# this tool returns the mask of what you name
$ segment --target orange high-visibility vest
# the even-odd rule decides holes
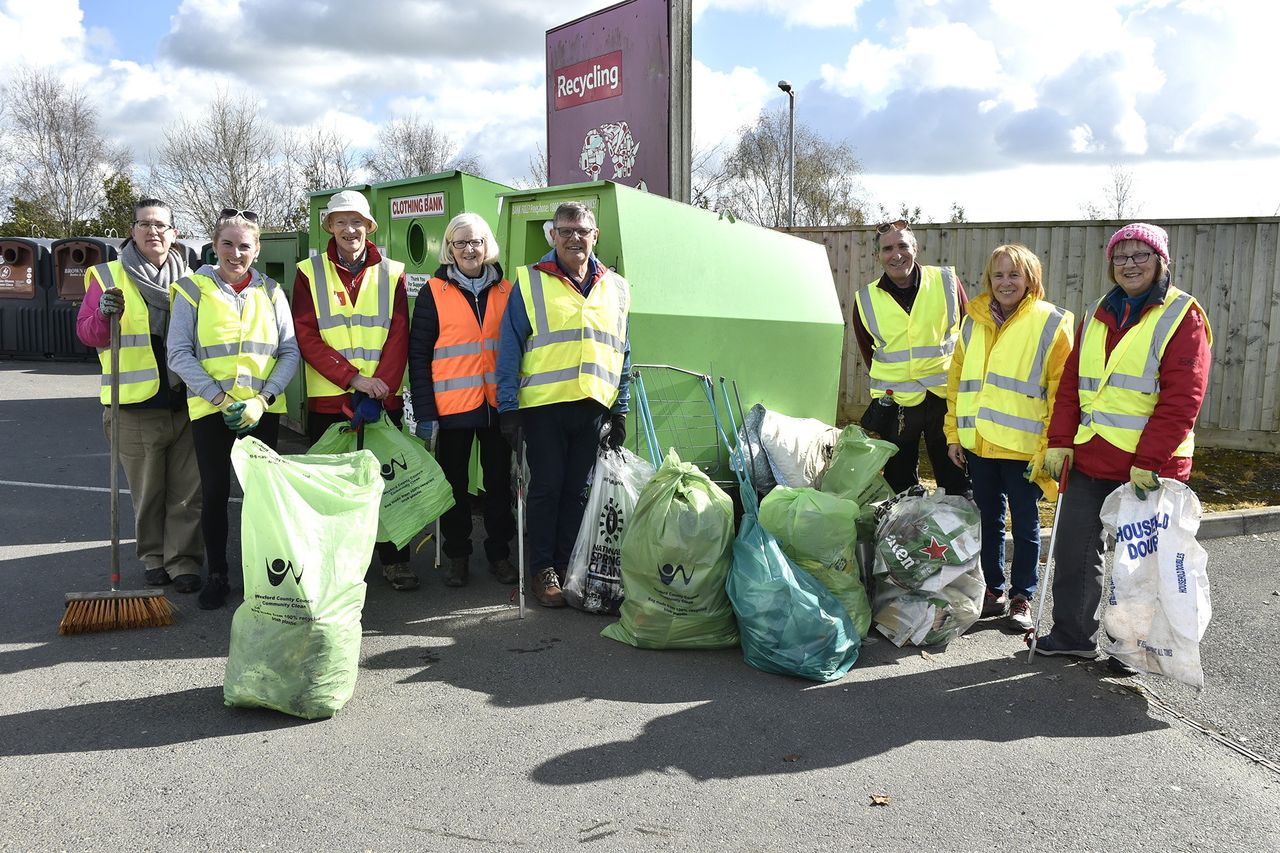
[[[439,278],[432,278],[428,284],[437,309],[439,321],[439,333],[433,350],[432,371],[433,389],[438,416],[445,416],[472,411],[486,402],[492,407],[498,405],[495,373],[501,322],[512,288],[511,283],[504,279],[483,291],[478,298],[488,300],[482,326],[469,299],[459,286]]]

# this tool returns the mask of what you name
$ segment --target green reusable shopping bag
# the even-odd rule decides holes
[[[833,448],[831,461],[818,482],[818,489],[854,501],[860,506],[866,506],[893,496],[893,492],[881,474],[886,461],[897,452],[897,446],[891,442],[868,437],[864,430],[856,425],[849,425],[843,429]]]
[[[845,607],[861,638],[867,636],[871,622],[871,606],[862,582],[856,555],[858,505],[852,501],[811,488],[791,488],[778,486],[760,502],[759,521],[762,527],[777,540],[785,555],[823,584]]]
[[[355,685],[362,634],[361,613],[365,598],[364,576],[376,537],[378,501],[384,487],[376,458],[368,450],[339,455],[280,456],[255,438],[245,437],[234,443],[231,459],[244,490],[241,537],[245,600],[234,613],[224,684],[224,701],[229,706],[264,707],[307,719],[331,717],[351,698]]]
[[[602,635],[640,648],[728,648],[739,644],[739,635],[725,585],[731,562],[734,533],[732,500],[695,465],[681,462],[673,449],[641,492],[622,539],[621,574],[624,594],[619,621],[603,628]]]
[[[421,531],[454,505],[453,491],[438,464],[421,442],[404,435],[384,413],[379,421],[364,424],[364,449],[372,451],[380,464],[385,487],[378,517],[377,542],[391,542],[398,548],[404,547]],[[358,436],[344,421],[332,425],[309,450],[309,454],[329,454],[350,452],[356,449]]]

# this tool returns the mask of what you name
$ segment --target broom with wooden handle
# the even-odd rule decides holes
[[[60,635],[119,629],[154,627],[172,624],[173,608],[162,590],[123,591],[119,589],[121,577],[119,553],[119,399],[120,315],[118,311],[110,316],[111,339],[110,348],[111,371],[110,382],[111,417],[110,436],[111,590],[103,592],[67,592],[64,615],[59,626]]]

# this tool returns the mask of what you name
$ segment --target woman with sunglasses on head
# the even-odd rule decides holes
[[[508,557],[516,526],[511,511],[511,448],[499,430],[494,373],[502,318],[512,288],[497,261],[498,247],[488,222],[474,213],[461,213],[448,222],[439,254],[440,267],[416,299],[408,343],[412,403],[419,437],[436,443],[436,457],[453,489],[455,504],[441,519],[446,586],[464,587],[469,581],[472,522],[468,487],[472,444],[478,440],[484,476],[486,551],[490,572],[503,584],[515,584],[520,576]]]
[[[951,462],[968,472],[981,518],[981,562],[987,588],[982,611],[983,618],[1008,614],[1011,625],[1024,632],[1033,628],[1030,603],[1036,589],[1040,543],[1038,501],[1042,493],[1053,499],[1057,487],[1041,472],[1052,404],[1072,341],[1073,314],[1045,301],[1040,260],[1027,246],[1002,244],[991,253],[982,276],[983,291],[967,305],[948,378],[948,409],[944,426]],[[1011,515],[1014,546],[1009,593],[1005,594],[1005,510]]]
[[[202,610],[222,607],[230,589],[227,549],[232,446],[237,438],[250,433],[274,449],[278,437],[279,413],[285,411],[284,391],[300,363],[288,302],[280,286],[251,267],[260,250],[258,216],[253,212],[224,208],[214,229],[213,246],[219,263],[207,265],[173,284],[173,307],[168,339],[169,366],[187,383],[188,405],[203,495],[202,522],[209,577],[198,597]]]
[[[1103,501],[1117,488],[1128,482],[1141,497],[1159,488],[1160,476],[1186,482],[1191,471],[1194,446],[1193,428],[1207,388],[1212,336],[1205,313],[1194,297],[1171,284],[1167,233],[1155,225],[1134,222],[1115,231],[1107,244],[1107,276],[1115,286],[1089,308],[1063,372],[1054,405],[1045,464],[1049,476],[1057,479],[1065,467],[1071,469],[1057,523],[1070,535],[1057,537],[1054,556],[1053,629],[1035,641],[1039,654],[1095,658],[1099,623],[1096,615],[1102,590],[1105,537],[1099,516]],[[1112,669],[1127,669],[1112,659]]]

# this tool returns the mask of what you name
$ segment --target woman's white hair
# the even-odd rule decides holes
[[[441,264],[456,264],[452,245],[456,232],[466,227],[470,227],[476,235],[485,241],[484,264],[496,263],[499,255],[499,247],[490,225],[479,214],[464,212],[453,217],[446,227],[438,258]]]

